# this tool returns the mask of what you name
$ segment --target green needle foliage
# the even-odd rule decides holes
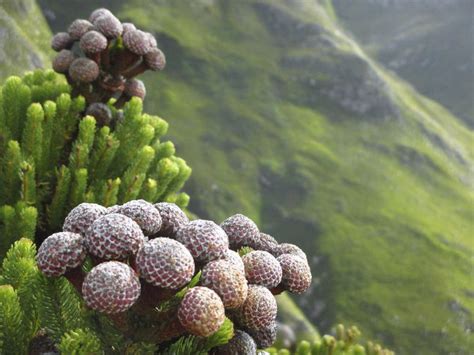
[[[98,127],[94,116],[84,116],[85,102],[83,97],[70,97],[71,89],[61,76],[47,70],[38,70],[22,77],[10,77],[0,89],[0,259],[4,257],[0,277],[0,354],[27,354],[28,346],[35,343],[35,339],[46,336],[54,345],[52,350],[58,350],[66,354],[94,354],[111,353],[125,349],[127,354],[144,354],[157,352],[157,344],[125,339],[109,318],[88,310],[72,285],[64,278],[46,278],[37,268],[35,259],[36,249],[34,242],[40,243],[43,238],[61,229],[64,218],[71,208],[82,202],[96,202],[106,206],[123,203],[132,199],[142,198],[152,202],[161,201],[176,202],[182,209],[188,205],[189,195],[179,192],[192,171],[181,158],[176,157],[174,144],[161,140],[169,125],[161,118],[143,113],[141,99],[133,98],[119,111],[109,104],[116,120],[109,126]],[[225,328],[226,334],[216,335],[208,346],[228,340],[232,335],[232,329]],[[206,345],[199,341],[200,350]]]
[[[353,326],[349,328],[346,328],[340,324],[336,327],[336,336],[324,335],[321,339],[317,340],[312,343],[304,340],[300,342],[293,353],[297,355],[394,355],[395,353],[381,346],[370,341],[364,346],[359,343],[359,338],[361,337],[361,333],[357,327]],[[288,355],[292,353],[287,349],[282,349],[270,348],[266,350],[271,354],[278,355]]]
[[[65,278],[50,279],[45,277],[37,268],[35,259],[36,248],[31,240],[24,238],[14,243],[8,252],[3,262],[0,280],[0,354],[23,354],[27,352],[28,345],[41,328],[45,330],[51,339],[58,342],[64,335],[66,344],[79,337],[72,330],[81,327],[87,327],[88,321],[82,302],[74,289]],[[93,339],[88,332],[83,339]]]
[[[61,339],[61,341],[58,347],[61,353],[66,354],[76,355],[87,354],[100,354],[102,351],[102,346],[100,341],[94,333],[87,329],[78,329],[67,332]]]
[[[26,352],[26,348],[30,340],[39,328],[39,321],[38,310],[35,306],[35,302],[36,298],[33,291],[34,284],[36,285],[37,278],[40,274],[36,266],[34,258],[36,250],[32,242],[26,239],[22,239],[16,243],[8,253],[3,263],[2,274],[0,278],[0,353],[11,354],[17,353],[22,354]]]
[[[0,89],[0,259],[14,241],[22,237],[33,240],[39,236],[39,243],[42,238],[60,229],[65,216],[71,208],[82,202],[96,202],[106,206],[122,203],[132,199],[142,198],[152,202],[159,201],[174,202],[183,208],[189,203],[189,195],[179,192],[192,171],[182,159],[175,156],[174,144],[160,139],[168,130],[168,123],[159,117],[142,113],[142,101],[135,97],[119,112],[110,105],[116,117],[123,117],[112,126],[98,127],[94,118],[90,116],[84,117],[85,101],[82,96],[71,98],[71,89],[62,77],[49,70],[37,70],[21,78],[14,76],[9,78]]]
[[[64,277],[54,278],[47,278],[38,269],[35,262],[36,248],[31,240],[24,238],[14,243],[4,259],[0,279],[0,354],[26,354],[28,345],[33,342],[40,329],[49,337],[60,351],[65,354],[124,354],[153,354],[157,352],[161,354],[204,354],[215,347],[226,343],[233,337],[233,323],[227,318],[219,331],[207,338],[188,336],[182,337],[173,343],[160,344],[141,340],[134,341],[121,335],[120,331],[106,316],[87,309],[76,291]],[[147,328],[147,318],[143,316],[132,320],[131,328],[140,336],[140,329]],[[176,307],[184,294],[185,289],[163,307]],[[199,281],[199,274],[189,283],[188,288],[193,286]],[[166,318],[160,318],[162,328],[167,328]],[[157,321],[156,315],[165,314],[166,309],[161,313],[157,311],[154,318],[150,317],[150,321]]]
[[[0,305],[1,309],[0,318],[0,345],[3,351],[2,353],[7,353],[14,354],[16,349],[19,353],[24,353],[27,342],[25,341],[28,333],[26,333],[27,327],[24,323],[25,316],[21,308],[20,301],[17,293],[11,285],[2,285],[0,288]]]
[[[199,355],[208,354],[211,349],[218,346],[226,344],[233,336],[233,324],[227,317],[220,329],[214,334],[207,338],[192,336],[181,337],[173,344],[162,351],[163,354],[170,355],[176,355],[199,354]]]

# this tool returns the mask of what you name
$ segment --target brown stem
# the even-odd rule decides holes
[[[182,335],[186,332],[185,330],[177,318],[176,316],[173,320],[167,323],[165,328],[161,328],[159,332],[156,332],[155,336],[153,340],[157,342],[159,344],[164,342],[169,341]]]
[[[125,49],[115,54],[111,61],[111,74],[118,75],[132,67],[136,66],[142,58],[136,54],[135,54],[127,49]]]
[[[99,67],[101,63],[101,53],[99,52],[97,53],[90,53],[86,54],[87,57],[92,60],[96,62]]]
[[[145,61],[143,59],[139,64],[134,66],[127,70],[122,73],[123,76],[127,79],[129,79],[141,74],[148,70],[149,68]]]
[[[157,306],[161,303],[166,301],[172,298],[176,294],[177,290],[171,290],[158,287],[141,280],[141,294],[139,300],[137,301],[135,309],[136,309],[137,313],[141,313],[145,314]]]
[[[114,108],[115,107],[118,109],[122,108],[131,98],[130,96],[124,93],[122,93],[122,94],[119,98],[114,104]]]
[[[145,314],[135,314],[142,319],[146,319],[144,323],[153,324],[152,327],[135,328],[132,338],[133,336],[134,341],[141,341],[152,342],[157,344],[161,344],[183,335],[186,331],[180,323],[177,316],[177,306],[165,312],[162,312],[154,310]]]
[[[105,71],[109,71],[110,69],[110,51],[108,45],[107,48],[100,53],[100,60]]]
[[[202,270],[207,263],[206,261],[195,261],[195,270],[193,276],[194,277]]]
[[[66,77],[67,81],[69,85],[74,86],[75,84],[75,83],[67,72],[64,74]]]
[[[72,87],[72,96],[75,97],[80,96],[78,95],[83,95],[83,92],[86,91],[87,86],[88,86],[87,84],[79,83],[75,81],[68,77],[68,81],[69,83]]]
[[[139,275],[139,274],[136,261],[136,257],[137,256],[133,255],[129,257],[129,263],[130,267],[134,270],[137,275]]]
[[[84,279],[84,274],[81,266],[78,266],[78,267],[68,270],[64,275],[68,280],[75,288],[78,292],[78,293],[82,295],[82,286]]]
[[[98,96],[98,101],[106,103],[113,97],[119,97],[124,89],[125,81],[124,77],[118,76],[113,76],[108,74],[96,82],[95,91]]]
[[[282,284],[279,284],[279,285],[270,290],[271,291],[273,295],[278,295],[285,291],[285,290]]]
[[[90,255],[90,256],[93,266],[97,266],[97,265],[106,261],[106,260],[103,259],[93,255]]]
[[[91,84],[87,83],[82,83],[74,82],[73,81],[72,86],[73,84],[72,97],[76,97],[80,95],[84,97],[88,105],[92,103],[100,101],[99,100],[99,96],[96,90],[92,90]],[[94,82],[92,85],[96,85]]]
[[[132,330],[129,329],[129,325],[127,312],[120,312],[122,313],[110,314],[109,313],[108,318],[111,319],[117,329],[123,334],[127,336],[130,336]]]
[[[117,76],[107,75],[99,82],[100,87],[105,90],[108,91],[115,93],[116,92],[120,92],[124,90],[125,83],[125,79],[121,76]]]

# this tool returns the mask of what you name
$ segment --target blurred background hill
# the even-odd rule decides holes
[[[472,23],[466,13],[471,1],[440,1],[437,7],[431,1],[257,0],[232,1],[136,0],[121,1],[77,0],[64,1],[40,0],[39,4],[53,31],[62,31],[76,17],[85,17],[94,8],[106,6],[124,20],[129,19],[156,35],[169,63],[164,72],[144,75],[147,91],[146,110],[163,116],[170,124],[170,136],[194,172],[186,191],[191,194],[191,210],[202,217],[220,220],[238,211],[248,215],[279,240],[302,244],[310,256],[315,283],[310,294],[294,300],[321,332],[327,332],[336,322],[357,323],[367,336],[385,343],[401,354],[468,354],[474,343],[471,333],[474,328],[473,248],[473,153],[472,67]],[[0,46],[0,77],[45,64],[44,58],[54,55],[43,44],[48,41],[48,30],[32,0],[0,1],[0,38],[7,38],[18,51],[12,54],[6,45]],[[301,325],[304,317],[295,310]],[[33,54],[43,61],[31,61]]]
[[[441,103],[466,123],[470,128],[474,128],[474,70],[473,49],[474,23],[473,19],[474,9],[474,2],[469,0],[333,0],[334,9],[346,29],[350,30],[369,53],[390,69],[412,84],[423,94]]]
[[[0,3],[0,77],[2,80],[9,75],[16,73],[21,73],[25,71],[49,65],[49,58],[52,54],[50,48],[50,39],[51,33],[47,23],[35,1],[20,1],[2,0]]]

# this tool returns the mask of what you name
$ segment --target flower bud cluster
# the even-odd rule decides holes
[[[52,235],[40,246],[37,257],[37,265],[46,276],[52,277],[78,275],[71,271],[80,269],[86,258],[90,257],[95,266],[79,281],[72,282],[81,293],[87,306],[94,310],[110,315],[124,312],[140,304],[140,298],[163,300],[162,294],[175,295],[184,290],[175,311],[177,320],[184,331],[197,336],[207,337],[217,332],[224,322],[226,316],[235,321],[235,337],[226,347],[215,351],[222,353],[229,349],[252,349],[270,346],[275,341],[276,331],[277,302],[274,295],[284,290],[294,293],[302,293],[310,287],[311,273],[305,254],[297,246],[278,242],[269,235],[261,233],[255,223],[247,217],[239,214],[228,218],[219,225],[209,220],[189,220],[185,213],[176,205],[165,202],[154,204],[141,200],[135,200],[109,209],[93,203],[83,203],[75,207],[65,219],[63,231]],[[187,286],[200,271],[199,283],[193,287]],[[242,258],[238,252],[248,251]]]
[[[54,35],[51,42],[51,47],[58,52],[53,61],[53,68],[56,72],[65,74],[69,83],[73,88],[73,94],[84,96],[88,104],[100,103],[105,104],[112,98],[116,99],[115,106],[120,109],[134,95],[144,100],[146,93],[144,83],[134,77],[148,70],[155,71],[162,71],[166,64],[165,54],[157,47],[157,42],[153,34],[137,29],[132,23],[121,23],[113,13],[103,7],[92,12],[89,19],[77,19],[72,22],[66,32],[60,32]],[[94,115],[94,110],[90,114]]]

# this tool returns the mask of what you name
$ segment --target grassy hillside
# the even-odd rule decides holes
[[[312,295],[296,299],[313,321],[325,331],[336,322],[357,323],[367,335],[383,341],[403,354],[466,354],[474,345],[469,333],[473,327],[474,291],[472,284],[472,201],[474,196],[471,175],[474,159],[471,147],[473,134],[440,105],[420,95],[408,85],[369,59],[358,45],[345,35],[327,2],[250,0],[236,2],[212,0],[190,1],[129,0],[109,2],[123,19],[129,18],[157,34],[168,59],[168,66],[163,74],[151,74],[145,78],[148,91],[147,110],[163,115],[170,123],[170,132],[180,153],[194,169],[188,192],[193,196],[191,208],[201,216],[220,219],[239,211],[247,214],[280,240],[303,244],[311,254],[315,285]],[[53,26],[85,15],[97,5],[96,1],[69,1],[67,7],[55,1],[42,0],[43,7],[56,12],[58,21],[52,21]]]
[[[49,49],[49,40],[51,33],[45,20],[38,6],[34,0],[8,0],[0,2],[0,80],[13,73],[40,67],[49,66],[49,60],[46,54]]]
[[[467,352],[470,312],[474,311],[474,300],[469,286],[472,249],[470,242],[472,189],[468,185],[468,173],[473,161],[467,146],[473,136],[440,106],[420,96],[405,84],[380,70],[364,58],[357,47],[342,35],[334,36],[337,26],[321,8],[275,6],[269,2],[249,2],[245,7],[223,2],[200,5],[190,9],[182,3],[166,2],[160,7],[137,1],[122,11],[123,15],[140,21],[143,26],[161,33],[161,43],[171,63],[165,75],[149,78],[147,84],[157,99],[148,101],[149,108],[171,118],[173,138],[194,168],[192,189],[193,207],[199,214],[219,219],[240,210],[251,215],[280,239],[304,243],[317,259],[313,271],[319,282],[314,291],[301,305],[323,329],[338,321],[357,322],[374,337],[379,338],[406,354],[415,343],[419,353]]]
[[[410,82],[424,94],[440,102],[465,121],[470,128],[474,128],[474,104],[473,100],[474,86],[474,44],[473,40],[474,26],[472,15],[474,11],[474,2],[470,0],[390,0],[362,0],[356,1],[332,0],[335,11],[344,24],[364,46],[373,55],[385,65]]]

